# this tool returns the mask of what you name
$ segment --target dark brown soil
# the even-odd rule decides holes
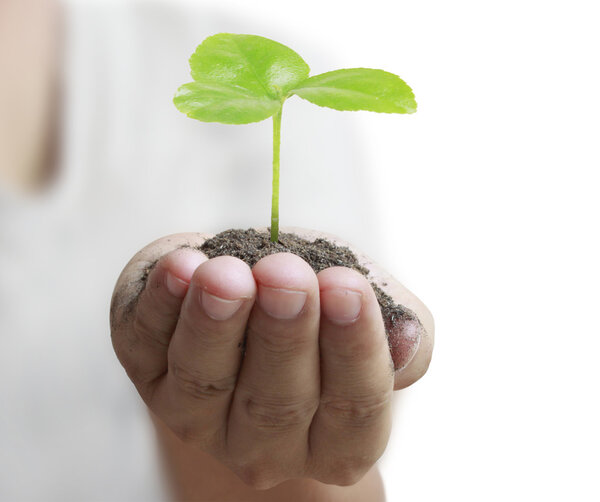
[[[352,268],[368,278],[369,271],[358,263],[357,257],[346,247],[337,246],[327,240],[321,238],[311,241],[303,239],[294,234],[280,233],[278,243],[271,243],[269,232],[258,232],[254,229],[242,230],[226,230],[206,241],[198,248],[210,258],[225,255],[233,256],[242,260],[252,267],[262,258],[268,255],[281,252],[291,252],[303,258],[317,273],[326,268],[334,266],[342,266]],[[418,319],[414,313],[401,305],[395,303],[392,298],[371,282],[382,312],[384,322],[396,369],[412,354],[413,344],[398,340],[398,335],[404,331],[407,324],[417,324],[422,328]]]

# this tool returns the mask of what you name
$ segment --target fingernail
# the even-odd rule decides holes
[[[189,283],[177,277],[171,273],[167,271],[165,281],[166,287],[170,294],[178,298],[183,298],[185,295],[189,286]]]
[[[345,289],[330,289],[321,291],[321,306],[323,314],[332,322],[336,324],[345,325],[351,324],[359,318],[362,305],[362,294],[356,291]]]
[[[205,291],[202,291],[201,295],[201,303],[206,314],[211,318],[218,321],[223,321],[231,318],[239,309],[242,303],[242,299],[228,300],[224,299],[211,294]]]
[[[258,291],[258,300],[260,305],[265,312],[275,319],[286,320],[292,319],[298,316],[302,310],[306,302],[307,297],[307,293],[303,291],[292,290],[280,288],[272,288],[263,286],[259,286]]]

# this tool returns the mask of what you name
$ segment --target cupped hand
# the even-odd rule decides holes
[[[292,478],[312,478],[327,484],[350,485],[360,480],[385,450],[391,427],[391,401],[395,376],[380,309],[371,285],[361,274],[343,267],[331,267],[316,274],[300,257],[286,252],[265,257],[251,269],[237,258],[225,256],[209,259],[196,249],[207,236],[200,234],[181,234],[156,241],[137,254],[124,269],[116,286],[111,309],[112,342],[118,357],[149,409],[184,442],[212,455],[250,486],[264,490]],[[431,343],[421,343],[411,359],[429,360]],[[414,381],[424,372],[407,364],[404,368]],[[401,376],[402,386],[411,383]]]

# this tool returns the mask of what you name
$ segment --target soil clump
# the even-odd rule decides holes
[[[290,233],[280,233],[278,243],[270,242],[270,234],[266,232],[259,232],[253,229],[243,230],[233,229],[224,231],[209,239],[197,248],[210,258],[226,255],[237,257],[252,267],[261,259],[268,255],[283,252],[290,252],[299,256],[307,262],[313,269],[317,273],[326,268],[334,266],[342,266],[356,270],[370,280],[368,269],[360,265],[357,258],[349,248],[336,245],[325,239],[321,238],[310,241]],[[374,283],[370,281],[379,303],[389,341],[389,334],[396,331],[406,322],[420,322],[414,313],[405,307],[394,302],[392,298]]]

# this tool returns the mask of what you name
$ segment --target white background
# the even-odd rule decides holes
[[[394,432],[381,465],[389,501],[599,500],[599,371],[598,285],[599,281],[598,197],[600,86],[598,67],[600,38],[593,1],[476,0],[350,1],[257,2],[224,0],[198,3],[234,14],[247,25],[246,31],[273,38],[293,47],[309,62],[322,51],[340,67],[378,67],[400,74],[414,89],[420,108],[415,116],[388,116],[364,113],[347,114],[349,120],[361,133],[365,167],[372,173],[370,190],[380,239],[365,245],[366,251],[392,271],[429,306],[436,320],[437,340],[430,371],[419,383],[398,395]],[[334,69],[313,66],[313,74]],[[302,48],[298,42],[309,40],[312,45]]]
[[[420,107],[415,116],[388,116],[366,113],[346,114],[361,132],[366,165],[372,173],[372,187],[380,239],[366,251],[386,265],[429,305],[436,319],[437,339],[429,374],[398,397],[394,432],[381,465],[390,501],[600,500],[599,373],[599,200],[598,196],[600,89],[599,58],[600,38],[593,1],[461,0],[378,1],[363,2],[219,1],[220,8],[234,12],[247,21],[248,30],[288,43],[310,62],[310,52],[327,51],[340,67],[372,66],[398,73],[413,87]],[[299,47],[295,40],[311,40],[313,47]],[[334,69],[313,67],[313,73]]]

